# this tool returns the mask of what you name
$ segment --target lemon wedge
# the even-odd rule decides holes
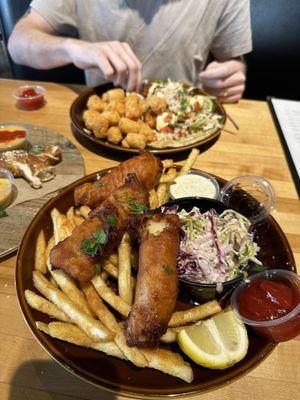
[[[215,315],[199,324],[196,324],[180,331],[177,338],[179,345],[184,352],[196,363],[205,367],[213,369],[224,369],[230,367],[244,358],[248,349],[248,338],[247,331],[243,322],[236,317],[230,308],[224,311]]]

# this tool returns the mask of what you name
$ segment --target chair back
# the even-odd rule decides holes
[[[62,67],[46,70],[39,70],[14,63],[10,56],[8,55],[12,73],[15,79],[26,80],[51,81],[65,83],[85,83],[84,75],[83,71],[77,68],[73,65],[69,65]],[[1,29],[5,45],[6,45],[9,37],[16,23],[24,14],[28,9],[31,0],[0,0],[0,29]]]
[[[245,57],[248,65],[247,88],[245,93],[245,97],[257,99],[264,99],[268,96],[273,96],[294,99],[300,99],[300,91],[297,77],[300,70],[300,0],[251,0],[251,12],[253,43],[253,52]]]

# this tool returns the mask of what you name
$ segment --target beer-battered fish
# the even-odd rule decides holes
[[[110,171],[109,173],[102,177],[97,182],[91,183],[86,183],[77,187],[74,192],[75,206],[86,205],[91,208],[95,208],[102,203],[112,191],[124,184],[126,178],[129,173],[135,173],[141,184],[149,190],[156,186],[158,184],[162,171],[163,166],[159,158],[158,158],[149,152],[145,152],[140,155],[132,158],[121,163]]]
[[[97,208],[91,212],[86,220],[74,230],[71,236],[56,245],[52,250],[50,254],[50,260],[52,267],[62,269],[74,278],[81,282],[90,280],[96,274],[96,266],[101,257],[110,255],[114,249],[118,246],[125,231],[128,225],[132,214],[142,213],[147,209],[149,202],[149,196],[148,192],[141,184],[134,174],[129,174],[124,185],[118,188],[108,196],[106,200]]]
[[[150,348],[158,345],[159,339],[166,331],[171,317],[175,307],[177,295],[177,276],[176,263],[179,250],[179,237],[180,221],[177,215],[172,215],[156,214],[143,222],[141,229],[141,241],[139,251],[139,266],[134,303],[127,321],[125,331],[126,341],[129,346],[146,347]]]

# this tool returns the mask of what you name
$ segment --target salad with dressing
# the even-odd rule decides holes
[[[154,81],[148,90],[148,95],[155,95],[164,98],[167,103],[167,110],[161,114],[157,116],[156,123],[156,131],[157,141],[150,144],[155,147],[153,143],[165,142],[169,140],[169,145],[173,144],[176,148],[176,143],[180,146],[196,141],[207,136],[216,130],[223,127],[221,122],[222,116],[215,112],[215,97],[201,94],[199,89],[180,82],[176,82],[169,79]]]
[[[219,215],[214,209],[209,210],[203,213],[196,207],[187,213],[184,209],[178,212],[178,206],[171,207],[163,207],[162,212],[169,213],[177,213],[182,222],[183,237],[180,244],[180,250],[177,262],[177,271],[179,277],[195,282],[204,283],[216,283],[218,292],[222,291],[222,282],[233,279],[244,272],[249,262],[252,261],[259,265],[263,264],[255,257],[260,249],[254,239],[254,234],[250,231],[251,223],[246,217],[231,209],[226,210]]]

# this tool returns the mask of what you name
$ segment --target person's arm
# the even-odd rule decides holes
[[[203,89],[213,95],[217,96],[219,101],[223,103],[233,103],[237,102],[241,99],[245,89],[246,75],[246,66],[243,60],[241,58],[222,62],[217,62],[215,61],[209,64],[205,70],[199,74],[199,79],[203,85]]]
[[[141,64],[127,43],[115,42],[99,42],[93,43],[71,38],[59,36],[55,29],[40,15],[36,11],[32,10],[27,15],[19,20],[14,29],[9,39],[8,46],[9,53],[15,62],[38,69],[49,69],[73,63],[79,68],[83,69],[94,68],[99,68],[104,78],[113,81],[115,85],[121,85],[126,87],[130,91],[139,89],[141,81]]]

